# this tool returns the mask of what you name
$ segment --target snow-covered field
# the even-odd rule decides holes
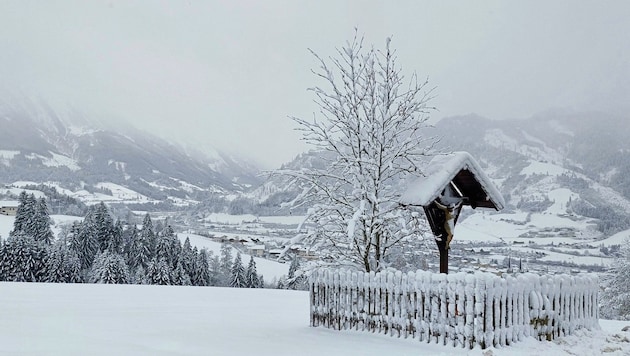
[[[9,236],[10,231],[13,230],[13,226],[15,218],[14,216],[8,216],[0,214],[0,238],[5,239]]]
[[[268,283],[278,279],[283,275],[288,275],[289,264],[281,263],[261,258],[254,257],[256,264],[257,272],[263,275],[265,281]],[[209,251],[212,251],[215,256],[220,256],[221,243],[213,241],[205,237],[193,234],[185,233],[179,233],[178,236],[182,244],[188,237],[192,246],[196,246],[198,249],[205,248]],[[249,254],[242,253],[242,260],[244,264],[247,264],[250,258]],[[236,254],[236,250],[232,249],[233,258]]]
[[[296,291],[203,287],[67,284],[0,283],[0,354],[13,355],[367,355],[482,355],[486,356],[519,355],[630,355],[630,332],[622,332],[621,328],[630,322],[600,321],[603,330],[592,331],[579,330],[573,335],[550,342],[527,339],[505,348],[484,350],[478,349],[468,350],[356,331],[340,331],[309,327],[308,293]]]

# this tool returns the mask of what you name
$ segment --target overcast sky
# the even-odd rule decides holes
[[[0,85],[40,96],[56,103],[69,103],[85,110],[112,113],[143,129],[202,147],[207,144],[248,156],[271,168],[291,159],[304,148],[289,116],[310,117],[315,110],[312,93],[305,90],[316,82],[310,71],[316,64],[307,47],[326,57],[352,37],[356,26],[368,42],[381,48],[387,36],[392,36],[404,73],[428,77],[438,94],[433,103],[440,111],[434,117],[473,113],[497,119],[526,117],[551,108],[596,109],[621,113],[630,111],[630,1],[620,1],[270,1],[39,1],[1,0],[0,5]]]

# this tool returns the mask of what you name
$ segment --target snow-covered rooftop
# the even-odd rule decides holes
[[[463,203],[468,205],[492,208],[500,211],[505,206],[505,202],[499,191],[494,184],[481,168],[477,161],[467,152],[454,152],[449,154],[435,156],[429,163],[424,172],[424,176],[419,178],[410,184],[408,188],[401,196],[401,203],[407,205],[427,206],[441,195],[446,186],[452,182],[470,200]],[[467,193],[476,193],[476,197],[471,196]]]

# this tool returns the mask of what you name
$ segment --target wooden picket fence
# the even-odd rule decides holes
[[[570,334],[577,328],[598,329],[598,278],[589,274],[575,276],[563,275],[540,276],[528,273],[501,277],[490,273],[474,273],[438,274],[422,271],[404,274],[400,272],[365,273],[356,271],[323,269],[313,272],[310,278],[310,326],[321,326],[338,330],[350,329],[383,333],[393,336],[416,339],[420,341],[473,349],[477,344],[482,348],[493,346],[505,346],[532,335],[540,340],[551,340],[556,337]]]

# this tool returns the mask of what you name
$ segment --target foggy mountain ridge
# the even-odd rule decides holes
[[[100,183],[111,183],[127,188],[156,202],[168,202],[182,206],[194,205],[197,212],[226,209],[230,212],[267,213],[303,213],[307,207],[291,211],[285,206],[305,188],[282,176],[264,177],[254,164],[217,151],[206,153],[189,148],[185,149],[141,131],[125,127],[114,131],[74,110],[60,110],[35,100],[17,102],[0,101],[0,183],[10,184],[17,181],[52,182],[71,191],[108,189]],[[547,111],[526,119],[512,120],[492,120],[476,115],[453,116],[442,119],[424,134],[440,137],[439,149],[445,152],[463,150],[470,152],[494,180],[506,199],[506,213],[523,214],[539,213],[584,221],[597,233],[607,235],[630,228],[630,146],[630,129],[622,116],[593,112]],[[320,152],[308,151],[285,163],[282,168],[294,169],[326,165],[326,160]],[[406,189],[401,181],[401,190]]]
[[[526,214],[537,213],[584,221],[594,230],[588,233],[607,235],[630,228],[630,173],[630,130],[624,118],[620,116],[596,112],[547,111],[526,119],[512,120],[491,120],[475,114],[443,118],[424,134],[440,137],[438,150],[445,152],[462,150],[470,152],[479,162],[496,184],[506,199],[507,207],[503,212],[509,214]],[[301,191],[303,187],[288,185],[287,177],[271,177],[250,195],[260,201],[281,197],[290,202]],[[293,169],[318,165],[317,152],[309,152],[298,156],[283,166]]]
[[[195,199],[203,192],[228,193],[242,191],[260,183],[257,167],[248,162],[242,162],[230,155],[217,151],[206,154],[202,152],[188,153],[182,148],[164,140],[128,126],[116,128],[116,124],[103,124],[104,120],[98,120],[74,110],[55,109],[43,101],[26,98],[7,100],[6,96],[0,103],[0,173],[3,183],[10,183],[15,181],[56,182],[69,189],[76,190],[82,184],[93,185],[100,182],[109,182],[121,185],[156,199],[165,199],[171,192],[181,199]],[[193,185],[195,192],[182,192],[182,188],[189,190]]]
[[[606,235],[630,228],[630,163],[630,143],[626,140],[630,135],[630,130],[624,117],[600,112],[564,112],[548,111],[526,119],[496,121],[473,115],[445,118],[435,126],[444,149],[467,150],[476,157],[498,185],[508,204],[508,210],[532,213],[537,212],[573,217],[579,219],[592,220],[593,226]]]

